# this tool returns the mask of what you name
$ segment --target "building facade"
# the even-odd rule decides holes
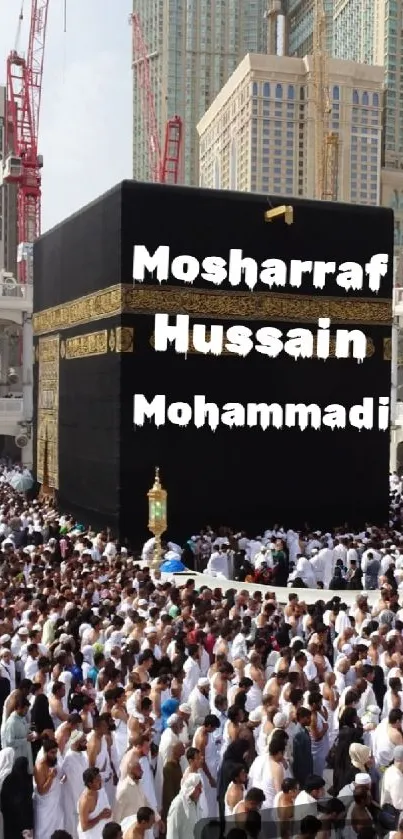
[[[185,132],[182,154],[181,181],[194,186],[198,181],[198,145],[196,125],[247,52],[265,52],[267,39],[265,20],[267,0],[133,0],[133,13],[138,13],[150,61],[151,82],[157,118],[161,139],[168,118],[178,115],[183,119]],[[150,172],[147,135],[142,105],[142,99],[134,67],[133,90],[133,178],[140,180],[150,180]]]
[[[249,54],[241,63],[198,124],[200,147],[200,185],[205,187],[259,192],[275,195],[313,197],[315,192],[314,125],[315,109],[311,59]],[[329,63],[330,92],[332,101],[331,130],[339,136],[338,182],[338,200],[374,205],[379,203],[381,192],[382,102],[383,69],[331,59]]]

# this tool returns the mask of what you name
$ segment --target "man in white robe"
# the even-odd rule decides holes
[[[335,567],[336,561],[333,550],[332,550],[327,547],[322,547],[318,554],[318,555],[323,565],[323,580],[324,588],[327,589],[333,576]]]
[[[192,690],[196,687],[198,681],[201,677],[200,660],[200,650],[198,645],[193,644],[188,647],[188,657],[185,662],[183,668],[185,676],[182,687],[182,700],[186,703]]]
[[[191,709],[191,713],[189,723],[189,731],[190,735],[193,735],[196,729],[203,724],[205,718],[210,712],[210,703],[209,699],[210,683],[209,679],[206,677],[202,677],[198,682],[196,686],[191,693],[187,703]]]
[[[160,740],[157,764],[155,778],[155,791],[159,812],[162,807],[163,773],[163,770],[171,752],[173,746],[179,743],[179,736],[183,726],[183,722],[178,714],[174,714],[167,720],[167,727],[163,733]]]
[[[128,772],[124,780],[120,780],[117,786],[115,803],[113,809],[112,817],[116,822],[121,823],[125,819],[136,814],[141,807],[149,807],[152,809],[151,803],[147,798],[142,783],[142,771],[140,763],[136,758],[132,758],[128,768]]]
[[[403,746],[397,746],[394,750],[394,763],[386,769],[383,778],[381,800],[381,805],[390,804],[400,813],[403,809]]]
[[[61,768],[62,778],[62,801],[66,831],[71,834],[72,839],[78,839],[78,801],[84,789],[83,773],[89,766],[87,751],[86,737],[83,732],[78,730],[72,733],[69,743],[69,747],[67,751]]]
[[[223,577],[229,580],[229,574],[228,555],[226,551],[224,551],[220,548],[212,553],[208,562],[205,573],[213,577]]]
[[[188,775],[182,785],[180,793],[172,802],[169,811],[167,821],[167,832],[166,839],[194,839],[195,831],[195,827],[203,816],[202,810],[199,805],[199,800],[203,790],[203,785],[201,776],[197,773],[193,773]]]

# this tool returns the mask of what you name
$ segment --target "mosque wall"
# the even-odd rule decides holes
[[[261,283],[252,292],[243,284],[234,289],[227,284],[217,287],[199,278],[190,286],[171,277],[161,284],[151,275],[133,286],[133,245],[142,243],[152,252],[160,245],[170,245],[172,257],[189,253],[201,261],[207,254],[227,258],[230,248],[240,248],[259,263],[268,258],[357,262],[364,265],[374,253],[393,253],[393,215],[389,210],[293,200],[294,224],[288,227],[281,218],[268,225],[264,220],[268,197],[125,182],[40,239],[35,248],[34,332],[37,350],[36,397],[37,473],[41,475],[40,397],[39,348],[45,336],[59,336],[58,493],[65,504],[87,511],[86,520],[97,514],[120,529],[121,536],[146,536],[147,494],[158,464],[168,496],[170,531],[179,537],[204,522],[256,529],[275,519],[297,526],[308,520],[319,526],[387,519],[389,446],[387,431],[273,429],[178,426],[133,425],[133,397],[136,392],[150,400],[157,394],[165,394],[168,402],[191,402],[197,393],[216,403],[341,403],[349,407],[370,396],[390,396],[392,266],[377,296],[365,290],[346,293],[333,283],[320,291],[303,282],[301,288],[270,291]],[[171,315],[190,314],[190,328],[196,323],[248,326],[252,331],[270,325],[285,331],[299,325],[316,331],[318,318],[331,317],[331,358],[295,360],[283,354],[274,360],[254,351],[242,358],[225,351],[219,356],[201,354],[190,344],[188,354],[154,351],[155,316],[157,312]],[[362,329],[367,337],[367,355],[363,362],[335,358],[334,339],[336,328]]]

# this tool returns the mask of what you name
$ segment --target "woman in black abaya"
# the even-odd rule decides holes
[[[26,757],[18,757],[15,762],[12,771],[5,780],[1,792],[1,810],[3,815],[4,827],[4,839],[22,839],[23,831],[30,830],[32,831],[34,822],[33,813],[33,779],[28,770],[28,762]]]
[[[35,760],[42,745],[41,738],[45,731],[49,737],[50,732],[54,731],[54,724],[51,718],[49,710],[49,704],[47,696],[43,694],[38,694],[35,699],[31,711],[31,724],[32,730],[38,734],[38,739],[32,742],[33,759]]]
[[[224,821],[225,813],[225,802],[224,804],[225,795],[231,780],[233,771],[235,767],[243,766],[247,772],[248,767],[246,762],[249,751],[250,745],[247,739],[241,738],[230,743],[224,754],[218,778],[217,791],[217,796],[219,807],[220,818]]]

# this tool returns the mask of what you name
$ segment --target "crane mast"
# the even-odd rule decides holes
[[[144,124],[146,133],[151,181],[158,183],[168,183],[177,184],[180,177],[180,168],[183,134],[183,123],[181,117],[176,115],[166,121],[163,149],[161,145],[151,81],[150,64],[150,58],[143,34],[140,18],[135,12],[131,17],[133,44],[133,66],[136,71],[138,88],[140,93]]]
[[[314,0],[313,55],[313,80],[315,117],[314,121],[315,129],[315,197],[324,200],[337,200],[339,141],[338,134],[330,131],[329,126],[331,107],[328,73],[328,59],[326,47],[326,19],[323,0]]]
[[[46,34],[49,0],[31,0],[31,17],[28,49],[26,59],[15,50],[11,51],[7,59],[7,92],[6,143],[7,155],[3,170],[3,182],[16,184],[18,189],[18,282],[23,283],[32,283],[32,247],[35,240],[40,234],[41,224],[41,170],[43,163],[42,159],[38,154],[38,137]]]

